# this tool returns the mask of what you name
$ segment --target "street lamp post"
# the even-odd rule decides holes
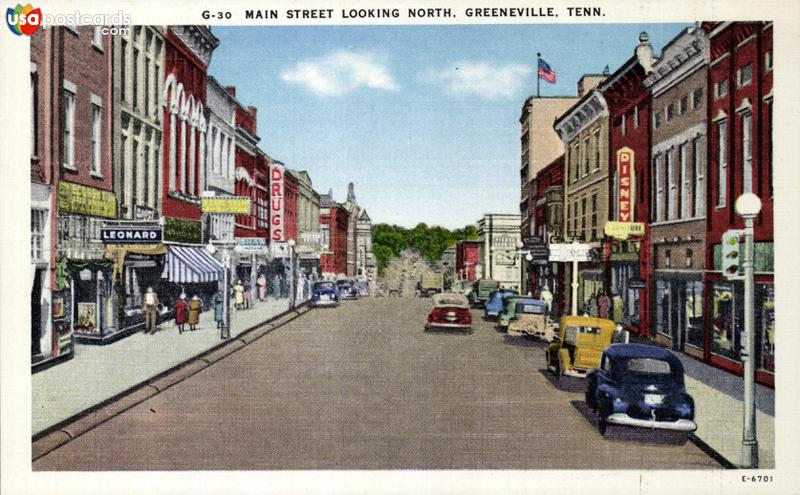
[[[207,249],[213,254],[217,249],[221,249],[221,261],[224,269],[223,274],[222,286],[223,300],[222,326],[220,334],[220,339],[226,339],[230,337],[231,316],[230,305],[230,283],[232,263],[232,258],[234,243],[229,240],[214,240],[208,245]]]
[[[735,209],[738,215],[743,218],[745,226],[744,232],[745,248],[742,266],[744,271],[744,332],[745,341],[742,346],[741,355],[744,365],[744,409],[742,447],[742,468],[758,468],[758,444],[756,434],[755,396],[755,350],[754,317],[755,308],[754,297],[754,269],[753,265],[754,251],[754,220],[761,210],[761,201],[755,194],[746,193],[738,197],[735,203]]]

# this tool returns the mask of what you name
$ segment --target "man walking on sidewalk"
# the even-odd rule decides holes
[[[159,304],[157,295],[153,291],[152,287],[148,287],[143,302],[144,324],[144,333],[154,334],[156,329],[157,324],[158,304]]]

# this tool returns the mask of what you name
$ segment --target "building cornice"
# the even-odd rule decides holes
[[[655,98],[677,84],[703,66],[710,63],[709,39],[705,31],[699,28],[687,28],[684,32],[673,40],[664,50],[660,59],[654,64],[652,73],[645,79],[644,84],[651,92]]]
[[[591,125],[600,118],[608,115],[608,106],[601,92],[596,87],[578,101],[574,106],[559,118],[555,122],[553,127],[559,135],[564,143],[568,143],[584,129]]]
[[[211,32],[210,28],[206,26],[196,25],[178,25],[168,27],[198,59],[203,62],[206,67],[209,65],[213,50],[219,45],[219,41]]]

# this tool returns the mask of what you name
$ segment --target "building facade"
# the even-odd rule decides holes
[[[299,259],[299,265],[302,271],[313,278],[319,277],[322,273],[320,265],[320,257],[322,250],[322,233],[320,227],[320,194],[314,190],[311,178],[307,171],[287,170],[294,178],[297,183],[297,252]]]
[[[590,244],[596,253],[602,253],[602,244],[604,224],[609,218],[609,192],[610,188],[608,146],[608,108],[602,93],[594,88],[584,94],[579,101],[554,122],[554,127],[565,145],[564,170],[564,240],[575,240]],[[579,312],[587,311],[591,299],[604,289],[605,262],[599,256],[597,262],[580,264],[578,276],[578,296],[577,307]],[[571,266],[569,262],[563,272],[566,280],[572,280]],[[572,307],[571,290],[565,294],[566,307]]]
[[[235,192],[234,181],[235,174],[236,110],[237,106],[236,101],[217,80],[209,76],[207,79],[206,90],[208,125],[206,133],[206,156],[202,179],[204,194],[212,194],[216,196],[233,196]],[[204,234],[204,243],[214,240],[234,240],[234,215],[215,214],[211,215],[203,214]]]
[[[651,141],[649,121],[650,115],[650,94],[644,84],[645,77],[652,72],[655,59],[647,33],[642,32],[632,57],[599,86],[608,107],[610,124],[609,137],[609,219],[624,230],[606,229],[603,246],[603,259],[607,260],[604,276],[604,290],[611,302],[610,317],[633,332],[648,334],[648,320],[645,316],[649,314],[650,275],[647,227],[649,220],[649,162]],[[635,226],[635,234],[627,229]]]
[[[707,119],[708,37],[702,29],[694,27],[683,31],[664,48],[661,59],[654,64],[654,71],[644,80],[652,95],[652,150],[650,170],[650,250],[653,268],[649,335],[661,344],[702,358],[705,335],[704,307],[705,293],[703,285],[705,262],[707,167]]]
[[[721,235],[728,229],[743,229],[743,222],[735,212],[734,205],[737,197],[746,192],[756,194],[762,201],[761,213],[755,220],[755,337],[757,380],[774,386],[775,326],[772,134],[773,72],[773,26],[771,22],[737,22],[733,23],[709,23],[702,25],[709,35],[708,122],[708,188],[705,248],[705,320],[706,328],[704,356],[711,364],[739,373],[743,368],[739,351],[742,345],[743,321],[743,281],[726,281],[721,272]]]
[[[516,214],[487,214],[477,222],[477,228],[481,249],[481,264],[483,268],[482,279],[498,280],[503,287],[517,290],[521,290],[522,275],[521,268],[522,262],[518,247],[521,243],[520,228],[520,216]]]
[[[359,280],[371,281],[377,279],[377,266],[374,258],[372,236],[372,226],[371,219],[367,213],[366,209],[361,209],[357,222],[356,239],[357,248],[356,271],[356,278]]]
[[[456,245],[456,258],[455,279],[458,281],[474,281],[481,277],[482,271],[481,260],[482,262],[481,251],[482,242],[478,240],[459,240]]]
[[[320,262],[323,276],[330,279],[346,276],[347,264],[347,242],[350,211],[342,205],[333,201],[330,193],[321,197],[320,223],[322,234],[322,253]]]

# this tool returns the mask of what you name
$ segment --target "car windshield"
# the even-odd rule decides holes
[[[601,332],[600,327],[588,326],[584,326],[568,325],[565,329],[565,342],[574,344],[577,342],[577,338],[579,334],[599,335]]]
[[[314,288],[317,290],[329,290],[335,288],[335,285],[331,282],[320,282],[322,283],[317,283]]]
[[[668,361],[660,359],[650,358],[630,358],[626,361],[622,362],[617,366],[617,370],[623,381],[631,383],[656,382],[666,382],[671,381],[676,372]]]
[[[519,304],[517,307],[517,313],[536,314],[544,314],[546,307],[533,304]]]

